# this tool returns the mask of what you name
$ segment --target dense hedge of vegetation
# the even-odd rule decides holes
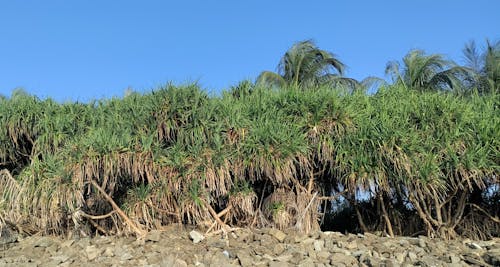
[[[374,95],[344,93],[326,88],[291,88],[277,89],[255,88],[251,83],[242,83],[220,97],[210,97],[196,85],[178,87],[169,85],[147,94],[133,93],[121,99],[102,100],[90,103],[58,103],[50,99],[42,100],[19,91],[0,101],[0,220],[28,233],[63,234],[77,230],[89,233],[120,234],[139,233],[173,223],[188,223],[214,230],[227,230],[230,226],[296,228],[302,231],[340,227],[354,231],[383,231],[390,235],[425,234],[448,238],[458,235],[483,238],[500,235],[500,190],[499,186],[500,134],[499,94],[459,96],[450,93],[410,90],[398,85],[382,88]]]

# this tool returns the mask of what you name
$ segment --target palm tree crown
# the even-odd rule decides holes
[[[328,83],[357,84],[356,80],[343,77],[345,66],[335,55],[327,51],[319,49],[311,39],[294,44],[282,57],[278,66],[278,73],[267,71],[262,72],[257,79],[257,84],[271,85],[281,87],[285,85],[289,85],[301,87],[306,87]]]
[[[400,64],[396,61],[392,61],[387,64],[385,72],[393,77],[393,80],[397,83],[403,83],[404,85],[417,90],[455,90],[461,88],[464,78],[470,76],[471,70],[465,67],[458,66],[452,61],[445,59],[442,55],[436,54],[426,55],[424,51],[416,49],[418,50],[411,50],[403,59],[404,68],[400,71]]]
[[[500,92],[500,41],[493,43],[487,40],[486,42],[486,46],[483,52],[479,52],[474,41],[471,41],[465,45],[463,51],[466,62],[466,66],[473,70],[475,74],[475,78],[470,80],[470,87],[477,89],[480,93],[495,92]]]

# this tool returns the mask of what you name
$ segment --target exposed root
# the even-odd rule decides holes
[[[214,219],[214,224],[219,224],[219,225],[224,233],[227,233],[231,228],[226,223],[221,220],[221,217],[227,214],[232,207],[230,206],[229,206],[219,213],[219,214],[215,212],[211,206],[204,200],[202,198],[202,201],[204,205],[208,210]],[[216,226],[212,225],[209,230],[209,231],[215,227]],[[207,234],[211,234],[208,232],[207,230]]]
[[[496,223],[500,223],[500,219],[496,216],[493,216],[490,214],[485,210],[476,204],[472,203],[473,204],[469,204],[473,207],[479,210],[480,211],[491,220]]]
[[[311,206],[311,205],[314,201],[318,193],[319,192],[315,192],[312,197],[308,204],[297,221],[295,225],[295,228],[300,229],[298,230],[302,229],[302,222],[308,210]]]
[[[146,233],[145,231],[141,229],[127,216],[107,193],[93,180],[90,180],[91,183],[104,197],[123,220],[136,234],[139,239],[141,239],[145,237]]]

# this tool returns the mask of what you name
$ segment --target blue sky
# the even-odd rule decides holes
[[[284,52],[295,42],[312,38],[320,48],[335,53],[348,67],[346,76],[360,79],[372,75],[383,77],[386,61],[401,59],[410,49],[419,48],[431,53],[441,53],[460,63],[462,62],[461,50],[467,41],[473,39],[483,45],[486,38],[496,40],[500,39],[500,0],[488,0],[348,1],[107,1],[84,0],[63,1],[0,1],[0,94],[8,96],[17,86],[42,98],[51,97],[60,101],[73,100],[84,101],[105,97],[121,96],[128,87],[141,92],[146,92],[170,81],[179,84],[196,81],[209,92],[218,92],[244,79],[254,79],[262,70],[274,70]]]

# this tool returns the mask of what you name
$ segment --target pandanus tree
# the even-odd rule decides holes
[[[335,88],[341,87],[353,90],[372,87],[370,86],[382,80],[373,77],[369,77],[360,82],[355,79],[344,77],[346,65],[340,61],[336,55],[330,52],[318,48],[314,42],[310,40],[295,43],[282,57],[278,66],[278,72],[264,71],[257,77],[257,84],[263,85],[280,87],[289,86],[304,88],[308,88],[316,86],[329,85]]]
[[[395,83],[403,84],[405,87],[421,91],[430,90],[459,90],[463,88],[463,80],[473,75],[472,70],[466,67],[459,66],[452,61],[445,59],[441,54],[432,54],[428,55],[422,50],[415,49],[409,52],[402,60],[403,66],[397,61],[391,61],[387,63],[385,72],[392,77]]]
[[[486,42],[486,46],[482,52],[478,50],[475,42],[471,41],[465,45],[463,52],[466,63],[466,67],[472,69],[475,74],[474,78],[469,80],[469,87],[472,88],[477,89],[479,93],[498,93],[500,90],[500,41],[492,44],[488,39]]]

